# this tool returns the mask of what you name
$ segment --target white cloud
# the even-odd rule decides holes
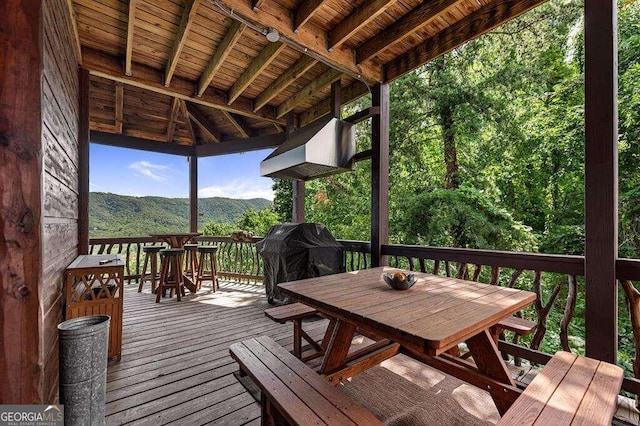
[[[273,200],[274,196],[271,186],[271,181],[266,179],[262,182],[257,181],[251,182],[241,181],[235,180],[221,185],[217,185],[201,188],[198,192],[198,196],[201,198],[218,197],[241,199],[264,198],[269,200]]]
[[[167,172],[171,169],[168,166],[155,164],[151,163],[147,161],[139,161],[134,163],[130,164],[128,168],[133,171],[136,176],[145,176],[159,182],[163,182],[167,181],[169,177]]]

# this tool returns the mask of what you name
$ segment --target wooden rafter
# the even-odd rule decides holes
[[[276,29],[282,36],[281,40],[292,48],[324,62],[334,68],[338,69],[355,77],[359,76],[370,84],[383,81],[382,66],[372,61],[356,66],[354,49],[336,49],[332,52],[327,51],[328,35],[324,30],[311,21],[300,28],[298,33],[294,32],[288,19],[281,19],[290,15],[290,10],[278,2],[274,1],[269,2],[268,8],[264,7],[257,13],[253,12],[250,2],[233,0],[216,0],[228,9],[233,9],[234,15],[252,24]]]
[[[398,1],[396,0],[374,0],[365,2],[331,30],[329,34],[328,48],[330,52],[337,46],[341,44],[355,34],[359,30],[377,17]]]
[[[70,20],[70,24],[74,41],[74,51],[76,56],[76,60],[78,64],[82,64],[82,52],[77,23],[77,20],[73,0],[66,0],[66,4],[68,12],[68,16]]]
[[[252,9],[254,12],[258,12],[260,9],[265,0],[251,0],[251,5]]]
[[[242,93],[279,54],[286,46],[282,43],[277,42],[275,43],[270,43],[263,49],[259,53],[249,66],[232,86],[229,92],[229,97],[228,104],[233,103]]]
[[[170,154],[187,156],[192,155],[195,147],[191,146],[165,143],[160,143],[155,140],[142,137],[123,135],[116,135],[112,133],[92,130],[90,133],[90,138],[91,142],[103,145],[113,146],[155,152]]]
[[[545,2],[547,0],[497,0],[485,6],[452,25],[446,28],[421,44],[389,62],[385,66],[385,81],[391,81],[403,75],[421,65],[487,32],[501,24],[524,13]]]
[[[116,57],[106,55],[91,49],[85,49],[83,56],[83,66],[90,71],[92,75],[120,82],[154,92],[181,99],[213,108],[227,110],[233,113],[261,120],[265,120],[282,124],[285,120],[280,120],[275,117],[275,108],[267,106],[257,112],[253,111],[252,101],[242,97],[238,98],[231,106],[227,105],[225,92],[213,89],[201,97],[194,96],[195,89],[193,82],[176,76],[173,78],[171,88],[167,88],[162,84],[163,78],[162,72],[141,64],[133,64],[134,75],[127,77],[122,71],[120,60]]]
[[[121,134],[123,133],[123,123],[124,101],[124,85],[121,83],[116,83],[115,86],[116,95],[115,98],[115,125],[116,133]]]
[[[276,114],[278,118],[282,117],[288,112],[294,109],[298,105],[306,101],[318,91],[340,79],[342,74],[339,70],[330,69],[301,90],[294,96],[290,98],[278,107],[277,114]]]
[[[331,111],[331,97],[329,96],[318,103],[308,110],[299,115],[299,124],[301,127],[327,114]],[[356,81],[350,85],[341,89],[341,101],[343,105],[348,103],[370,92],[365,84]]]
[[[281,133],[284,132],[284,129],[279,125],[275,123],[273,123],[273,125],[275,128],[277,132],[277,133]]]
[[[241,133],[242,137],[247,138],[252,135],[252,130],[241,118],[233,116],[234,115],[226,111],[221,111],[227,121],[229,121],[238,132]]]
[[[125,59],[125,73],[128,77],[132,75],[132,59],[133,41],[135,22],[135,15],[137,4],[139,0],[129,0],[128,18],[127,31],[126,48]]]
[[[167,64],[165,72],[164,86],[169,87],[173,75],[180,55],[184,46],[188,33],[197,13],[197,9],[202,0],[187,0],[184,9],[181,20]]]
[[[198,145],[196,148],[196,153],[198,157],[202,157],[246,152],[276,147],[283,143],[285,139],[285,133],[280,133],[278,134],[270,134],[253,137],[246,139],[234,139],[214,144]]]
[[[177,117],[180,109],[180,100],[177,98],[173,98],[172,107],[169,121],[167,129],[167,133],[166,142],[172,142],[173,140],[175,129]]]
[[[182,110],[183,117],[185,121],[185,125],[189,133],[191,141],[193,146],[197,145],[197,140],[195,132],[192,125],[190,112],[188,108],[187,104],[184,100],[180,99],[179,101],[180,107],[181,112]]]
[[[197,94],[198,98],[202,96],[212,80],[215,74],[219,69],[239,39],[246,27],[245,25],[237,21],[234,21],[228,30],[220,44],[217,47],[215,52],[201,76],[198,85]]]
[[[297,33],[302,25],[303,25],[313,16],[326,0],[304,0],[296,10],[294,17],[294,25],[293,30]]]
[[[285,89],[297,79],[311,69],[318,61],[303,54],[298,60],[263,91],[254,101],[254,111],[258,110],[268,103],[272,99]]]
[[[186,104],[186,110],[188,113],[188,117],[211,139],[218,144],[222,140],[222,136],[215,128],[213,124],[195,105],[191,104]]]
[[[396,21],[382,32],[368,40],[356,49],[356,63],[361,63],[371,58],[381,51],[392,45],[404,37],[414,32],[427,25],[441,13],[455,4],[458,0],[439,0],[424,2]]]

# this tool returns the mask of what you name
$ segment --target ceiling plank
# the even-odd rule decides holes
[[[132,75],[132,57],[133,41],[135,22],[135,13],[137,4],[139,0],[129,0],[128,18],[127,31],[126,48],[125,61],[125,75],[130,76]]]
[[[321,75],[301,90],[294,96],[290,98],[278,107],[277,114],[276,114],[278,118],[282,117],[288,112],[294,109],[298,105],[306,101],[318,91],[340,79],[342,74],[339,70],[330,69],[330,70]]]
[[[318,10],[326,0],[304,0],[298,7],[295,12],[294,25],[293,29],[295,33],[299,32],[300,27],[306,23]]]
[[[266,106],[257,112],[253,112],[253,104],[251,100],[243,97],[238,98],[230,107],[226,102],[227,97],[225,92],[213,88],[201,97],[195,97],[194,82],[175,76],[170,89],[163,85],[163,77],[162,72],[141,64],[133,63],[132,68],[136,73],[131,76],[127,76],[122,72],[121,61],[116,57],[104,54],[94,50],[85,48],[83,52],[83,67],[89,70],[92,75],[120,82],[154,92],[178,98],[198,104],[213,108],[225,110],[244,116],[284,124],[284,120],[276,119],[274,107]]]
[[[331,95],[318,103],[308,110],[300,114],[299,121],[301,127],[322,117],[329,113],[331,109]],[[341,101],[342,105],[347,104],[370,92],[367,86],[361,82],[357,82],[357,81],[348,86],[341,88]]]
[[[229,54],[233,49],[246,27],[247,26],[237,21],[234,21],[228,30],[220,44],[217,47],[215,52],[200,78],[197,91],[197,96],[201,97],[211,82],[215,74],[219,69]]]
[[[230,140],[215,144],[200,145],[196,147],[196,156],[201,157],[238,153],[273,148],[277,147],[285,141],[285,133],[279,133],[277,134],[270,134],[244,139],[238,139]]]
[[[195,149],[191,146],[165,143],[155,141],[151,139],[142,138],[124,135],[118,135],[111,133],[92,130],[90,133],[90,139],[91,143],[133,149],[170,154],[186,156],[193,155]]]
[[[410,50],[401,56],[389,61],[385,66],[386,81],[391,81],[403,75],[421,65],[487,32],[503,23],[528,11],[545,2],[547,0],[497,0],[485,6],[438,33],[420,45]]]
[[[233,126],[244,138],[249,138],[252,134],[252,130],[242,119],[238,117],[234,117],[231,113],[225,111],[221,111],[224,116]]]
[[[179,58],[187,38],[190,29],[194,21],[198,6],[199,6],[202,0],[187,0],[185,5],[180,24],[178,28],[172,49],[167,64],[165,71],[165,75],[164,86],[169,87],[172,78]]]
[[[177,98],[173,98],[172,107],[169,121],[167,129],[167,133],[166,140],[168,142],[172,142],[174,135],[178,113],[180,108],[180,100]]]
[[[188,117],[211,139],[217,143],[221,142],[222,138],[221,134],[216,130],[214,125],[194,104],[186,104],[186,109],[188,112]]]
[[[279,42],[273,43],[270,42],[256,57],[233,85],[229,91],[229,96],[228,105],[232,104],[244,91],[260,74],[263,70],[267,68],[270,64],[280,53],[285,48],[285,44]]]
[[[380,33],[369,39],[356,49],[356,63],[361,63],[369,59],[406,36],[414,32],[427,25],[441,13],[460,0],[438,0],[424,2],[396,21]]]
[[[270,1],[263,3],[258,14],[253,11],[248,1],[228,0],[219,0],[215,1],[229,10],[233,10],[234,15],[252,24],[276,29],[282,36],[281,41],[298,51],[319,60],[356,78],[361,78],[371,84],[383,81],[382,66],[371,60],[357,66],[353,49],[336,49],[332,52],[327,51],[328,35],[324,30],[311,22],[300,28],[298,33],[294,33],[289,20],[282,17],[288,17],[291,11],[277,1]]]
[[[123,132],[124,96],[124,85],[121,83],[116,83],[115,86],[116,95],[115,106],[115,129],[118,134],[122,134]]]
[[[77,23],[77,19],[73,2],[73,0],[66,0],[66,5],[70,22],[71,29],[74,42],[74,51],[76,58],[77,64],[82,64],[82,52]]]
[[[319,62],[317,60],[303,54],[297,61],[264,90],[261,94],[257,96],[254,102],[254,111],[258,110],[264,106],[272,99],[294,82],[297,79],[308,71]]]
[[[251,0],[251,6],[253,11],[255,12],[259,12],[261,6],[264,2],[266,0]]]
[[[340,45],[347,40],[363,27],[376,18],[399,0],[374,0],[365,2],[342,21],[338,24],[329,32],[328,43],[328,48],[331,52],[336,46]]]
[[[182,111],[185,121],[185,125],[188,131],[193,146],[197,145],[197,138],[191,120],[190,112],[185,101],[181,99],[179,101],[180,106],[180,110]]]

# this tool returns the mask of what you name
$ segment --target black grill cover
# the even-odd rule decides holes
[[[343,256],[343,246],[337,242],[325,225],[318,223],[307,223],[297,224],[290,223],[273,226],[264,238],[257,243],[258,252],[264,260],[265,290],[270,304],[283,304],[290,303],[290,300],[281,294],[277,284],[285,282],[333,274],[345,271]]]

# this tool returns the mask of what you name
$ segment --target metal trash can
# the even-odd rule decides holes
[[[97,315],[76,318],[65,321],[58,325],[59,337],[59,383],[60,403],[64,405],[65,415],[65,425],[105,425],[106,376],[107,370],[109,328],[110,317],[105,315]]]

